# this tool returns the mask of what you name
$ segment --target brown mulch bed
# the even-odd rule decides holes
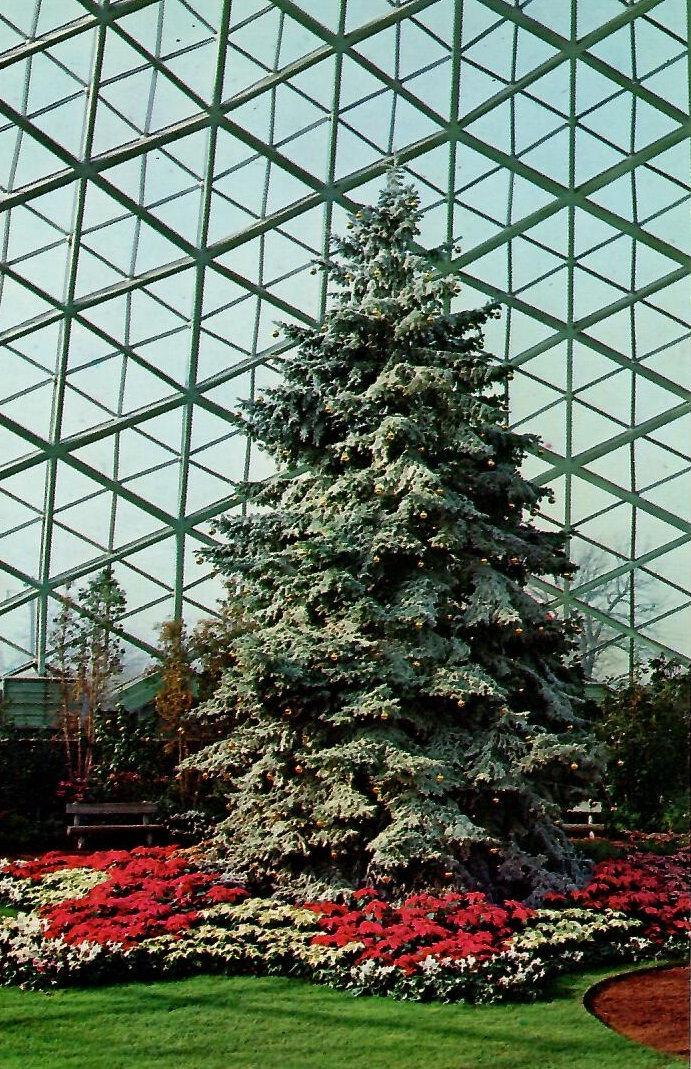
[[[586,999],[586,1007],[606,1025],[629,1038],[666,1053],[689,1056],[689,965],[675,967],[651,968],[605,980],[591,989]]]

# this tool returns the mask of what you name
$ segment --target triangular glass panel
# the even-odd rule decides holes
[[[111,105],[102,97],[98,102],[91,151],[92,157],[98,157],[131,141],[140,135],[140,128],[118,114],[118,108]],[[139,159],[138,164],[141,169],[142,163]]]
[[[672,104],[683,112],[688,105],[684,85],[684,67],[687,57],[687,51],[683,47],[676,59],[672,61],[661,70],[645,79],[645,88],[651,91],[659,98]]]
[[[541,175],[545,175],[550,182],[557,182],[567,187],[569,182],[570,134],[569,129],[561,129],[540,144],[521,154],[521,161]],[[537,175],[535,181],[539,182]]]
[[[0,295],[0,307],[2,311],[2,323],[5,330],[31,320],[44,314],[53,311],[54,305],[36,295],[30,290],[7,276],[3,279]],[[24,272],[27,268],[23,263]]]
[[[421,26],[417,25],[415,20],[401,20],[400,27],[400,41],[398,59],[399,64],[397,77],[405,83],[410,77],[433,64],[447,63],[450,56],[450,49],[424,30]],[[442,71],[438,70],[439,75],[444,81]]]
[[[125,429],[119,433],[118,477],[125,480],[145,470],[157,469],[162,466],[167,466],[175,456],[170,449],[154,441],[147,431],[147,424],[143,423],[140,430],[136,428]]]
[[[192,93],[206,102],[211,102],[213,97],[218,47],[218,41],[212,38],[205,43],[176,55],[168,56],[165,61],[167,69],[188,86]],[[188,47],[191,43],[185,38],[185,43]]]
[[[45,148],[26,131],[19,142],[19,150],[14,172],[13,189],[19,189],[64,170],[66,166],[65,162]],[[8,165],[13,161],[15,136],[12,134],[10,154],[7,159]],[[2,145],[3,152],[7,150],[8,145]]]
[[[11,264],[19,258],[60,242],[64,243],[65,239],[63,233],[29,207],[18,204],[10,210],[10,224],[5,257],[6,261]]]
[[[127,271],[118,271],[108,264],[101,258],[91,253],[87,244],[82,243],[79,252],[77,271],[74,287],[74,294],[77,299],[83,299],[88,295],[103,291],[117,284],[122,281]]]
[[[399,98],[394,113],[394,137],[399,150],[403,147],[436,135],[440,132],[440,126],[406,101]]]
[[[397,32],[396,27],[388,27],[356,43],[355,51],[369,60],[371,64],[378,68],[390,78],[396,78],[398,74],[396,67],[396,60],[398,48]]]
[[[104,490],[101,495],[96,495],[83,502],[60,509],[56,514],[53,529],[64,528],[66,535],[83,539],[84,545],[78,548],[81,554],[73,563],[79,563],[95,551],[104,551],[108,545],[110,529],[110,512],[108,499]],[[54,558],[59,565],[63,565],[63,559],[59,549],[54,542]]]
[[[161,380],[157,375],[133,361],[129,361],[126,375],[125,390],[122,405],[124,413],[136,411],[154,403],[170,395],[171,391],[169,385]]]
[[[647,219],[644,224],[647,231],[673,247],[691,257],[691,196],[687,196],[681,203],[652,219]]]
[[[28,437],[24,437],[0,423],[0,454],[3,466],[9,464],[18,459],[36,452],[37,446],[35,442]],[[16,411],[14,418],[17,423],[20,412]],[[10,416],[9,410],[6,416]]]
[[[623,369],[613,375],[599,381],[591,387],[579,390],[577,401],[588,407],[591,411],[595,409],[603,414],[607,414],[608,418],[619,423],[618,434],[629,428],[631,420],[632,404],[631,397],[632,383],[630,374]]]
[[[679,129],[679,123],[673,119],[644,101],[638,100],[636,108],[635,147],[637,151],[663,139],[668,134]]]
[[[631,177],[627,173],[589,194],[589,199],[612,212],[627,221],[633,219],[633,210],[631,194]],[[625,222],[621,229],[625,229]]]
[[[608,281],[577,266],[573,273],[573,314],[576,321],[584,320],[596,312],[600,313],[604,312],[622,298],[629,289],[626,285],[617,286],[615,279]]]
[[[511,118],[511,102],[507,100],[500,103],[485,114],[469,122],[463,123],[469,134],[488,145],[493,149],[498,150],[508,156],[512,153],[511,134],[512,125]],[[465,113],[465,107],[462,87],[461,94],[461,103]],[[506,159],[506,166],[510,166],[510,160]]]
[[[172,390],[185,384],[189,374],[190,354],[190,341],[191,327],[186,324],[165,335],[165,337],[136,345],[137,354],[154,373],[158,372],[161,376],[162,390]]]
[[[605,175],[612,168],[618,165],[624,157],[625,153],[609,146],[601,139],[592,135],[585,128],[577,127],[575,135],[575,180],[577,185],[582,185],[598,176]]]
[[[359,170],[380,159],[383,150],[366,143],[352,131],[341,121],[339,126],[336,157],[335,178],[339,179]],[[358,117],[349,114],[349,122]]]
[[[140,499],[142,508],[149,504],[173,517],[177,516],[179,511],[179,468],[177,462],[173,462],[168,467],[158,468],[153,472],[135,476],[127,480],[126,489]]]
[[[231,101],[249,87],[266,78],[267,70],[249,55],[233,46],[232,37],[228,43],[224,73],[223,91],[222,95],[225,103]],[[233,112],[229,118],[234,119]]]
[[[163,517],[152,514],[137,506],[125,498],[120,497],[117,502],[114,542],[114,548],[130,545],[140,539],[153,536],[162,529]],[[173,558],[171,537],[157,542],[150,553],[155,552],[156,559],[161,558],[160,574],[165,576],[166,570],[163,561],[167,561],[167,576],[170,581],[170,562]],[[142,558],[146,558],[144,552],[128,554],[128,562],[134,567],[144,570]]]
[[[619,373],[620,369],[616,363],[587,345],[575,341],[573,345],[572,368],[572,389],[577,392],[600,380]]]
[[[626,307],[619,312],[607,313],[606,309],[598,313],[598,317],[585,328],[584,337],[589,337],[601,342],[615,352],[619,352],[628,357],[633,348],[632,332],[633,322],[630,308]],[[579,324],[579,334],[583,326]]]
[[[318,126],[301,134],[294,136],[278,145],[281,153],[286,159],[293,162],[311,174],[317,180],[325,176],[328,170],[331,142],[331,125],[328,119],[320,120]]]
[[[564,128],[564,119],[550,108],[544,106],[531,96],[524,93],[515,95],[513,105],[515,110],[516,154],[521,155],[531,146],[542,139]]]
[[[578,259],[579,266],[585,269],[586,274],[593,273],[603,279],[607,279],[623,290],[629,290],[632,281],[633,245],[632,239],[625,235],[621,235]]]
[[[628,77],[632,76],[633,61],[632,54],[632,43],[630,26],[626,25],[605,37],[589,48],[589,53],[605,62],[610,66]]]
[[[123,124],[131,124],[128,140],[132,138],[134,130],[149,133],[153,128],[150,113],[152,91],[158,92],[163,80],[139,57],[136,69],[113,80],[102,82],[98,112],[103,110],[102,100],[107,104],[105,116],[97,115],[97,131],[100,122],[110,123],[110,129],[114,129],[113,118],[115,113]],[[105,130],[97,134],[103,142]],[[109,43],[113,35],[108,35]],[[104,144],[101,151],[106,148]]]
[[[103,422],[108,415],[115,414],[118,408],[118,399],[122,382],[122,377],[126,368],[126,359],[120,352],[108,357],[72,370],[68,378],[69,384],[82,394],[96,402],[101,410],[95,422]],[[89,424],[84,420],[82,427]]]
[[[229,342],[202,329],[200,333],[198,348],[198,380],[203,383],[210,378],[225,372],[236,363],[245,358],[245,353],[241,353]]]
[[[190,245],[194,246],[198,245],[201,216],[203,205],[202,188],[197,182],[193,188],[172,197],[163,202],[149,205],[149,210],[151,214],[160,220]]]
[[[68,439],[83,432],[85,427],[96,426],[109,420],[115,415],[117,398],[109,398],[105,404],[91,397],[81,390],[76,380],[78,376],[72,376],[65,389],[61,416],[60,435],[62,440]]]
[[[281,20],[281,13],[276,7],[265,6],[263,10],[253,16],[252,21],[247,21],[232,28],[229,37],[231,45],[249,55],[263,68],[264,72],[277,69],[277,52],[280,38]]]
[[[388,90],[383,94],[361,101],[341,111],[339,126],[339,136],[346,123],[352,132],[363,139],[361,143],[364,149],[365,140],[370,143],[375,142],[381,153],[385,151],[389,141],[394,94]]]
[[[215,502],[224,501],[233,493],[233,487],[227,479],[218,477],[210,471],[204,470],[191,460],[188,471],[189,477],[186,502],[186,512],[193,512],[203,509]],[[227,473],[228,465],[227,448],[225,454],[224,472]],[[211,461],[211,456],[201,461],[206,465],[207,459]]]
[[[538,279],[549,275],[564,266],[564,259],[525,237],[520,236],[511,243],[511,288],[513,292],[519,292]]]
[[[270,169],[270,179],[267,193],[266,210],[267,215],[277,212],[288,205],[298,203],[314,191],[303,182],[275,164],[271,164]]]
[[[286,15],[283,22],[280,43],[279,67],[283,68],[322,48],[324,44],[323,38],[318,36],[297,20]]]
[[[214,182],[214,188],[220,193],[224,194],[228,199],[241,205],[245,211],[255,218],[259,218],[262,214],[263,192],[267,177],[268,161],[262,157],[256,156],[235,167],[231,171],[216,178]]]
[[[556,272],[545,279],[537,282],[521,291],[521,300],[533,308],[538,319],[543,312],[557,320],[565,326],[568,318],[567,295],[567,283],[566,268],[562,267]]]
[[[576,470],[572,479],[571,514],[571,522],[580,526],[594,516],[610,512],[614,506],[619,504],[618,499],[606,491],[582,479]],[[578,582],[578,575],[575,581]]]
[[[448,78],[450,72],[446,61],[430,70],[425,70],[408,79],[405,87],[419,100],[438,115],[441,122],[447,122],[449,118],[450,97],[449,92]]]
[[[689,325],[689,280],[687,276],[655,292],[648,300],[650,304]]]

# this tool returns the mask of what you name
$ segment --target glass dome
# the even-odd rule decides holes
[[[268,474],[267,462],[237,433],[229,417],[238,402],[276,379],[285,347],[275,321],[318,323],[324,307],[323,279],[309,270],[349,211],[374,200],[393,157],[406,169],[423,197],[423,247],[461,279],[467,307],[498,299],[505,313],[491,328],[487,345],[515,366],[510,408],[515,426],[542,435],[545,451],[528,459],[527,472],[556,491],[539,522],[567,530],[574,559],[585,565],[570,587],[541,591],[557,605],[586,614],[603,673],[650,654],[665,653],[691,663],[691,497],[688,492],[691,409],[688,5],[685,0],[562,0],[24,0],[0,0],[0,201],[2,377],[0,383],[0,561],[0,674],[49,661],[51,624],[61,597],[110,563],[126,592],[130,672],[149,662],[160,622],[180,614],[189,624],[215,611],[220,587],[195,553],[212,543],[214,518],[233,507],[234,480]]]

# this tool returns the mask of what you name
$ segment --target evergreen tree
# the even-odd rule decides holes
[[[282,384],[243,406],[242,421],[252,439],[274,458],[279,473],[269,484],[243,484],[248,514],[226,518],[218,525],[227,541],[210,554],[249,628],[233,641],[231,662],[214,695],[197,712],[210,722],[234,720],[232,731],[191,759],[196,767],[227,782],[229,816],[222,826],[231,856],[283,881],[304,873],[336,886],[375,881],[393,886],[481,886],[521,895],[580,878],[579,864],[555,817],[589,791],[599,768],[579,713],[581,674],[572,657],[569,629],[525,590],[529,577],[569,573],[562,537],[536,529],[531,521],[543,492],[521,476],[518,468],[533,439],[508,430],[504,386],[510,371],[483,351],[483,325],[497,310],[449,311],[458,286],[413,251],[419,220],[419,197],[393,172],[376,206],[357,211],[323,267],[338,287],[322,328],[283,327],[297,348],[284,364]]]
[[[109,565],[97,574],[77,592],[76,601],[72,600],[69,588],[56,618],[52,633],[55,662],[54,669],[60,681],[61,693],[60,729],[65,745],[69,779],[79,791],[86,787],[93,761],[93,746],[103,705],[107,702],[122,670],[123,646],[117,628],[126,608],[126,596]]]

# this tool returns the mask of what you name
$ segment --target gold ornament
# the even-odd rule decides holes
[[[303,766],[299,764],[295,766],[295,772],[297,775],[301,775],[304,771]]]
[[[499,798],[495,796],[491,800],[493,804],[499,804]]]
[[[382,494],[383,492],[383,486],[379,484],[376,484],[374,488],[375,493],[378,494]]]
[[[377,564],[380,563],[380,557],[377,555],[376,554],[373,558],[373,563]]]
[[[437,783],[441,783],[443,782],[445,778],[443,774],[439,773],[440,774],[437,774],[435,778]]]
[[[415,624],[416,629],[420,630],[423,628],[424,624],[422,620],[417,620],[416,619]]]
[[[424,511],[423,511],[419,513],[419,517],[421,520],[425,520],[428,518],[428,514]]]
[[[350,458],[349,453],[345,453],[341,455],[341,460],[344,462],[348,462]]]
[[[617,762],[617,766],[619,767],[623,767],[625,763],[623,760],[619,759]]]
[[[421,662],[418,660],[414,660],[412,663],[414,668],[420,668],[421,666]]]
[[[491,459],[487,461],[487,466],[491,468],[495,467],[495,461]]]
[[[338,660],[338,655],[335,653],[331,653],[330,656],[330,660],[335,662],[336,661]]]
[[[459,708],[463,708],[466,704],[464,700],[461,698],[462,699],[458,699],[457,704]]]
[[[579,764],[576,762],[572,762],[570,766],[571,770],[575,771],[579,769]]]
[[[420,569],[424,568],[424,562],[422,561],[418,561],[417,566]]]
[[[488,558],[484,557],[480,559],[480,562],[481,564],[486,565],[489,563]]]
[[[523,633],[523,629],[521,627],[517,627],[513,630],[516,635],[520,635]]]
[[[386,721],[384,720],[388,720],[389,716],[388,712],[384,711],[380,714],[380,719]]]

